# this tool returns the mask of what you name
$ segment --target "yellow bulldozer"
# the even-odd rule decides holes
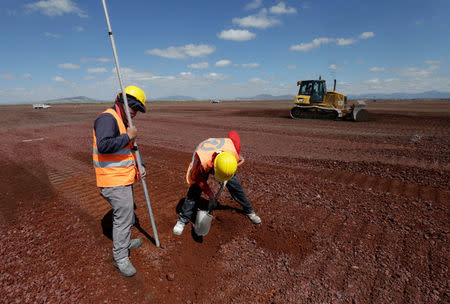
[[[334,86],[333,91],[327,91],[326,82],[319,77],[319,80],[306,80],[298,81],[299,91],[294,100],[295,106],[291,109],[290,114],[293,119],[300,119],[304,118],[317,119],[341,119],[357,121],[366,121],[369,117],[365,103],[359,101],[350,105],[345,95],[341,93],[336,92],[336,80],[334,80]]]

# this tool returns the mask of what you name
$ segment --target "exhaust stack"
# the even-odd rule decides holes
[[[336,91],[336,79],[334,79],[334,86],[333,91]]]

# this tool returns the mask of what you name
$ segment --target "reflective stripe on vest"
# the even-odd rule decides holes
[[[231,139],[227,138],[209,138],[209,139],[202,141],[197,147],[193,154],[191,162],[187,171],[186,178],[188,184],[195,184],[194,168],[198,167],[197,160],[196,155],[197,155],[201,165],[207,173],[213,166],[212,157],[214,153],[219,151],[232,153],[235,157],[237,162],[239,161],[239,156]]]
[[[94,161],[94,166],[99,168],[103,168],[122,167],[129,167],[134,165],[134,161],[128,161],[110,162],[102,162]]]
[[[131,140],[130,143],[120,150],[112,153],[107,153],[103,154],[98,151],[95,129],[93,131],[93,163],[96,175],[97,185],[99,187],[113,187],[132,184],[134,182],[136,173],[135,159],[132,150],[133,144]],[[116,121],[119,128],[120,135],[128,133],[122,120],[117,113],[117,112],[112,109],[108,109],[101,114],[107,113],[112,115]]]

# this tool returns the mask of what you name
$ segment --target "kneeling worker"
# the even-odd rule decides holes
[[[209,174],[213,174],[216,179],[220,182],[227,182],[226,186],[234,200],[242,206],[244,212],[251,221],[255,224],[261,224],[261,218],[256,215],[252,206],[248,200],[244,191],[235,174],[237,166],[243,163],[243,159],[239,156],[241,148],[240,138],[236,131],[230,131],[227,138],[210,138],[200,143],[195,151],[186,176],[187,182],[191,185],[185,199],[177,222],[173,229],[173,233],[177,235],[181,235],[186,224],[192,220],[192,216],[196,202],[200,197],[203,191],[209,198],[209,206],[216,206],[217,202],[213,193],[207,182]]]
[[[112,235],[114,248],[113,249],[114,264],[124,276],[131,276],[135,274],[136,270],[129,260],[129,249],[139,247],[142,243],[142,239],[131,239],[131,226],[137,223],[134,211],[133,184],[137,176],[136,160],[133,151],[133,140],[137,135],[136,127],[130,127],[127,118],[122,93],[119,93],[113,107],[108,109],[98,116],[94,123],[93,140],[93,162],[96,175],[97,186],[100,188],[102,196],[109,202],[113,211]],[[139,87],[129,86],[125,88],[131,118],[135,117],[138,111],[145,113],[145,94]],[[146,175],[144,170],[142,176]]]

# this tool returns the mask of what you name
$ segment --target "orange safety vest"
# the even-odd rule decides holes
[[[188,184],[194,184],[196,183],[194,175],[194,168],[199,165],[196,161],[200,160],[200,164],[207,173],[213,165],[212,157],[214,153],[219,151],[232,153],[235,157],[238,163],[240,159],[232,140],[228,138],[209,138],[209,139],[202,141],[197,147],[193,154],[191,162],[187,171],[186,178]],[[198,158],[194,157],[198,154]]]
[[[135,157],[132,152],[133,141],[130,141],[129,144],[124,147],[120,150],[113,153],[102,154],[98,150],[95,129],[93,131],[93,163],[96,175],[97,187],[113,187],[132,184],[134,182],[137,171],[135,161]],[[117,113],[117,112],[110,108],[103,112],[102,114],[107,113],[112,115],[115,119],[119,127],[119,131],[121,135],[127,133],[127,130],[122,120]]]

